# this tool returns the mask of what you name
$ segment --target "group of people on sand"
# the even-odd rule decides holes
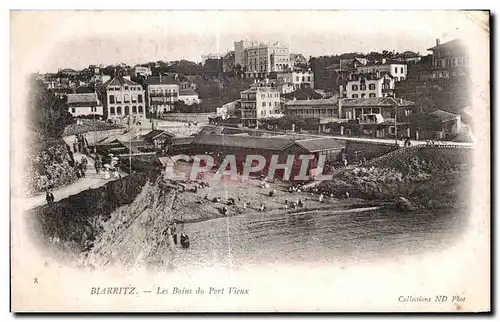
[[[177,222],[173,221],[163,230],[162,234],[165,238],[166,246],[169,251],[170,258],[167,265],[167,269],[170,270],[174,269],[173,263],[178,246],[179,246],[183,249],[190,249],[190,240],[188,235],[184,231],[184,224],[182,224],[181,234],[177,234]]]

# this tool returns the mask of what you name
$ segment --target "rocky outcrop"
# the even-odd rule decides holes
[[[25,181],[25,195],[30,196],[42,193],[49,188],[56,188],[73,183],[77,179],[73,167],[73,155],[67,144],[60,138],[54,138],[42,136],[33,136],[28,143],[26,164]]]
[[[413,148],[411,149],[400,149],[381,159],[358,167],[349,167],[335,174],[332,181],[320,184],[318,188],[338,196],[342,196],[348,193],[350,197],[355,197],[370,200],[378,200],[391,201],[399,209],[410,211],[420,209],[449,208],[466,208],[468,199],[465,195],[470,178],[470,151],[455,149],[439,149]]]
[[[133,202],[148,180],[155,180],[154,174],[140,173],[134,173],[121,179],[109,182],[99,188],[86,190],[59,201],[52,204],[48,204],[29,210],[27,217],[32,219],[32,227],[37,237],[42,236],[43,240],[55,239],[63,243],[70,243],[76,252],[84,248],[98,236],[103,232],[103,224],[111,218],[110,214],[118,208]]]

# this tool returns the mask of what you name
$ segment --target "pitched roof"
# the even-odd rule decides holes
[[[193,144],[213,146],[255,149],[278,151],[281,151],[294,144],[293,140],[279,138],[261,137],[256,137],[225,135],[208,134],[206,135],[198,135],[193,140]]]
[[[430,113],[429,114],[434,116],[439,119],[443,124],[443,122],[447,122],[453,120],[454,120],[460,117],[460,115],[455,114],[439,109]]]
[[[97,104],[98,102],[97,94],[95,93],[80,93],[78,94],[68,94],[67,97],[67,103],[70,104],[77,104],[84,103],[93,104],[91,103]]]
[[[146,79],[146,83],[149,85],[160,85],[175,84],[179,84],[180,82],[174,79],[170,76],[165,75],[163,76],[151,76]]]
[[[377,97],[375,98],[345,98],[340,100],[342,107],[346,107],[369,106],[379,106],[383,107],[388,106],[393,106],[396,104],[399,106],[411,106],[416,103],[410,101],[404,100],[397,100],[391,97]]]
[[[360,67],[380,66],[385,66],[393,64],[402,65],[406,65],[406,62],[402,61],[386,59],[386,61],[384,62],[371,62],[366,64],[366,65]]]
[[[143,139],[146,140],[151,140],[163,134],[164,134],[170,137],[173,137],[174,135],[165,131],[161,130],[152,130],[143,136]]]
[[[255,86],[241,92],[239,93],[248,93],[265,92],[278,92],[278,89],[274,87]]]
[[[186,88],[188,89],[181,89],[179,92],[179,96],[183,96],[194,95],[198,96],[198,93],[192,89],[190,88]]]
[[[464,44],[462,40],[460,39],[455,39],[444,43],[427,49],[427,50],[432,51],[442,49],[449,47],[458,46],[464,46]]]
[[[302,60],[307,60],[303,54],[299,54],[301,53],[297,54],[291,53],[290,56],[290,60],[296,60],[298,58]]]
[[[193,139],[193,137],[174,137],[172,140],[172,145],[188,145],[192,143]]]
[[[97,142],[97,145],[107,145],[113,143],[114,141],[127,142],[131,140],[135,140],[139,137],[133,132],[135,131],[126,131],[120,134],[114,134],[107,137]]]
[[[319,105],[334,105],[337,103],[337,99],[333,98],[330,98],[326,99],[322,99],[302,100],[291,100],[286,102],[285,105],[288,106],[300,105],[301,106],[306,105],[310,106]]]
[[[141,85],[137,83],[122,77],[114,77],[114,78],[109,80],[102,85],[105,89],[106,88],[110,86],[121,86],[119,87],[126,85],[140,86]]]
[[[311,139],[300,140],[296,141],[297,144],[310,152],[315,152],[331,150],[340,150],[346,146],[343,141],[338,140],[331,138],[313,138]]]

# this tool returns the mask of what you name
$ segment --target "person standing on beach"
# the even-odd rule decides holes
[[[165,247],[167,248],[167,270],[173,270],[174,268],[173,262],[175,261],[176,248],[174,240],[174,230],[173,225],[169,225],[163,233],[165,237],[164,242],[166,243]]]

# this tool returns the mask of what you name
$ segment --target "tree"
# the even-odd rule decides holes
[[[31,80],[30,85],[28,107],[28,123],[30,128],[38,133],[52,137],[60,137],[67,125],[74,123],[73,116],[69,113],[65,98],[58,97],[46,89],[43,83],[35,80]]]

